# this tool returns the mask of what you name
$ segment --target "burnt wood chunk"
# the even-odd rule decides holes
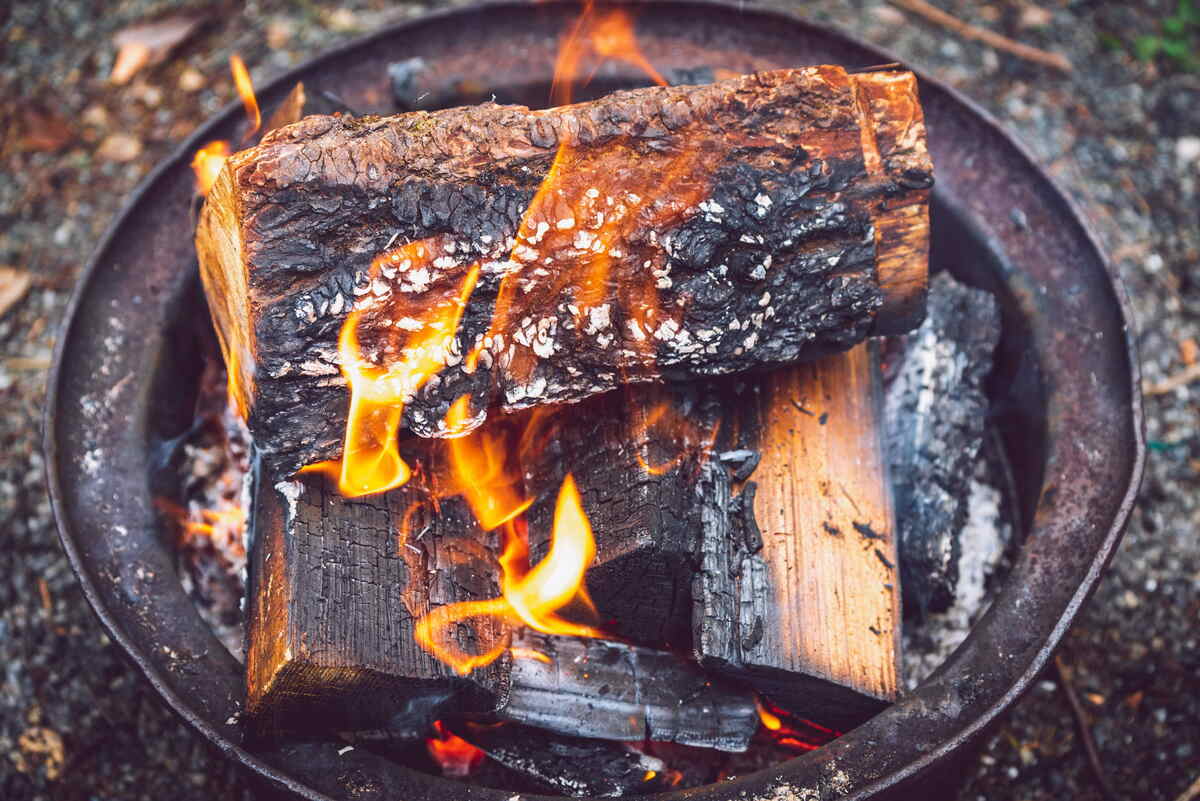
[[[491,104],[382,118],[309,117],[230,157],[204,205],[195,240],[209,303],[238,399],[270,475],[277,480],[302,466],[340,456],[348,402],[337,346],[342,323],[356,310],[363,358],[386,367],[428,328],[429,310],[447,308],[479,268],[443,369],[410,397],[403,422],[420,436],[444,436],[446,410],[457,397],[470,392],[480,423],[488,408],[517,409],[548,402],[573,402],[627,383],[708,376],[787,364],[845,350],[872,333],[905,330],[917,321],[923,304],[928,192],[932,179],[915,79],[907,71],[849,75],[836,66],[758,73],[704,86],[658,87],[621,92],[587,103],[541,111]]]
[[[547,635],[525,631],[515,639],[509,693],[496,714],[502,719],[575,736],[632,742],[651,740],[706,747],[735,752],[745,751],[760,722],[752,692],[711,676],[694,664],[667,652],[608,640]]]
[[[453,697],[459,709],[487,711],[503,688],[505,667],[502,660],[462,678],[418,646],[414,638],[414,623],[432,607],[468,600],[483,600],[498,596],[496,563],[468,510],[455,500],[445,501],[435,516],[416,482],[383,495],[353,500],[342,498],[317,475],[294,481],[258,485],[255,498],[247,634],[248,714],[262,732],[382,728],[394,731],[416,730],[426,726],[440,704]],[[484,619],[458,629],[459,646],[480,653],[503,634]]]
[[[762,456],[750,479],[738,491],[728,466],[719,462],[706,465],[698,487],[701,566],[693,588],[695,651],[702,665],[718,673],[743,678],[777,703],[805,717],[842,728],[856,726],[896,697],[898,671],[900,601],[893,513],[883,454],[877,357],[869,343],[813,363],[780,370],[762,377],[754,388],[743,440],[755,443]]]
[[[714,408],[702,384],[628,387],[563,409],[556,416],[557,424],[531,473],[536,501],[528,513],[531,560],[537,563],[549,549],[555,499],[565,474],[573,473],[596,542],[596,558],[586,574],[586,588],[598,611],[603,629],[614,636],[654,647],[687,650],[691,647],[691,580],[696,567],[697,529],[692,515],[697,470],[719,426],[720,408]]]
[[[931,280],[927,318],[918,330],[892,344],[899,354],[890,372],[891,379],[885,391],[885,418],[887,422],[887,447],[899,528],[899,560],[906,612],[922,618],[929,611],[943,611],[954,601],[961,547],[959,537],[967,518],[967,498],[987,423],[988,402],[984,384],[992,369],[994,351],[1001,335],[1000,308],[990,293],[960,284],[944,272]]]
[[[555,792],[570,796],[612,797],[669,790],[668,774],[662,760],[615,742],[553,734],[532,727],[507,724],[501,726],[462,726],[461,735],[501,765],[546,785]]]

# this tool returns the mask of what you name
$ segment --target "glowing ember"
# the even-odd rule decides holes
[[[809,751],[817,749],[840,736],[841,732],[822,726],[810,720],[794,716],[767,704],[762,698],[756,700],[761,723],[773,741],[781,746],[798,751]]]
[[[448,731],[441,721],[435,721],[433,725],[437,736],[426,740],[426,748],[429,755],[441,768],[443,775],[451,777],[466,777],[486,758],[484,752],[465,740]]]

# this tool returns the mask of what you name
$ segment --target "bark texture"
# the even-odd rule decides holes
[[[340,453],[347,401],[337,345],[338,332],[350,311],[360,312],[358,331],[365,358],[381,366],[390,366],[427,328],[429,311],[449,308],[473,266],[480,270],[443,369],[410,398],[404,422],[421,436],[439,436],[449,404],[466,392],[480,411],[578,400],[624,383],[705,376],[786,364],[846,349],[871,333],[912,325],[923,304],[928,191],[932,178],[913,75],[906,73],[849,74],[830,66],[756,74],[699,87],[661,87],[617,93],[593,102],[543,111],[494,104],[381,118],[310,117],[231,157],[208,198],[197,231],[197,249],[211,309],[250,427],[273,478]]]

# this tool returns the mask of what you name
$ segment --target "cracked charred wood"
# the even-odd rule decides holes
[[[1000,337],[1001,323],[999,308],[990,293],[960,284],[944,272],[931,280],[927,318],[920,328],[894,344],[901,354],[889,374],[891,379],[885,391],[885,418],[887,422],[887,447],[899,528],[899,563],[903,584],[905,612],[919,618],[931,611],[944,611],[954,599],[961,550],[959,536],[966,521],[969,488],[985,432],[989,402],[983,385],[992,369],[994,351]]]
[[[384,366],[427,326],[429,309],[450,307],[473,275],[475,281],[440,373],[410,396],[403,422],[420,436],[444,436],[448,404],[469,392],[480,421],[489,408],[516,409],[547,402],[573,402],[625,383],[700,377],[782,365],[846,349],[870,334],[908,331],[922,315],[927,246],[927,199],[932,176],[914,76],[904,71],[848,75],[841,67],[828,66],[755,74],[704,86],[633,89],[587,103],[542,111],[493,104],[380,118],[309,117],[230,157],[203,208],[195,239],[210,308],[233,377],[232,388],[273,478],[340,454],[347,407],[347,383],[340,371],[338,332],[353,309],[364,360]]]
[[[694,647],[701,665],[721,674],[741,678],[785,708],[828,725],[846,728],[859,724],[896,697],[899,653],[900,601],[893,513],[882,446],[878,362],[870,342],[847,352],[764,375],[753,388],[742,439],[757,445],[760,463],[738,493],[728,467],[720,462],[707,464],[698,485],[701,566],[694,580]]]
[[[532,472],[537,500],[528,512],[531,558],[536,563],[549,549],[555,498],[567,472],[574,475],[596,542],[596,558],[586,574],[586,586],[606,632],[641,644],[686,651],[691,647],[691,579],[696,567],[697,532],[691,512],[698,467],[712,441],[721,417],[703,383],[629,387],[560,410],[553,437],[549,437]]]
[[[459,732],[466,740],[505,767],[538,781],[554,792],[570,796],[593,796],[610,797],[661,791],[669,788],[664,761],[619,743],[549,733],[540,729],[511,723],[498,726],[466,725]]]
[[[503,688],[506,669],[502,659],[463,678],[418,646],[414,638],[415,622],[431,608],[460,601],[484,600],[498,595],[496,563],[469,511],[456,500],[444,501],[435,515],[417,481],[383,495],[354,500],[343,498],[319,476],[302,476],[296,481],[258,484],[255,494],[247,631],[247,712],[256,729],[266,735],[287,731],[381,729],[397,733],[423,730],[442,703],[452,698],[459,709],[487,711]],[[503,634],[486,619],[456,631],[460,646],[469,652],[485,650]]]
[[[745,751],[760,722],[753,692],[708,675],[704,670],[670,653],[609,640],[568,637],[526,632],[514,642],[509,694],[497,711],[498,718],[575,736],[630,742],[656,740],[736,752]]]

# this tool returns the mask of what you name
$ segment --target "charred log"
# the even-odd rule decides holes
[[[421,436],[441,436],[448,404],[469,392],[475,409],[516,409],[546,402],[576,401],[624,383],[711,375],[775,366],[846,349],[872,332],[907,330],[922,307],[927,244],[927,195],[932,179],[911,73],[847,74],[836,66],[756,74],[701,87],[662,87],[618,93],[596,101],[542,112],[492,105],[361,120],[311,116],[231,158],[208,198],[197,232],[197,246],[213,318],[252,432],[273,478],[340,453],[347,401],[335,342],[350,310],[361,312],[359,335],[367,359],[384,364],[423,323],[423,314],[457,296],[472,265],[481,267],[444,369],[411,398],[404,421]],[[552,186],[537,192],[556,161]]]
[[[894,343],[900,355],[889,372],[893,377],[885,392],[887,447],[899,527],[899,560],[906,612],[921,618],[930,611],[943,611],[953,602],[961,551],[959,537],[967,518],[967,500],[987,421],[988,404],[984,383],[992,369],[993,353],[1000,336],[1000,312],[994,298],[986,291],[970,288],[942,272],[931,281],[927,319],[918,330]]]
[[[553,636],[525,632],[515,645],[509,694],[497,713],[501,719],[577,736],[632,742],[656,740],[708,747],[726,751],[745,751],[760,722],[752,692],[712,678],[697,666],[669,653],[607,640]]]
[[[542,783],[550,790],[563,795],[610,797],[661,791],[668,788],[664,761],[619,743],[547,733],[541,729],[513,724],[499,726],[466,725],[461,735],[501,765]]]
[[[696,568],[697,532],[692,514],[698,465],[706,456],[720,422],[720,407],[715,408],[705,385],[626,388],[560,411],[558,424],[533,469],[538,499],[529,511],[529,536],[532,560],[539,561],[548,549],[555,496],[565,474],[573,473],[596,541],[597,557],[586,575],[586,585],[606,631],[617,637],[660,648],[691,649],[691,578]]]
[[[266,734],[295,730],[382,729],[398,733],[423,730],[442,704],[453,698],[459,709],[488,711],[497,692],[503,692],[505,668],[503,660],[463,678],[418,646],[414,638],[415,621],[434,607],[461,601],[490,599],[498,594],[496,564],[468,510],[453,499],[443,503],[435,515],[417,481],[381,496],[352,500],[342,498],[318,476],[272,485],[260,482],[255,494],[247,634],[247,710],[257,729]],[[459,645],[467,651],[484,651],[503,635],[485,619],[458,630]]]

